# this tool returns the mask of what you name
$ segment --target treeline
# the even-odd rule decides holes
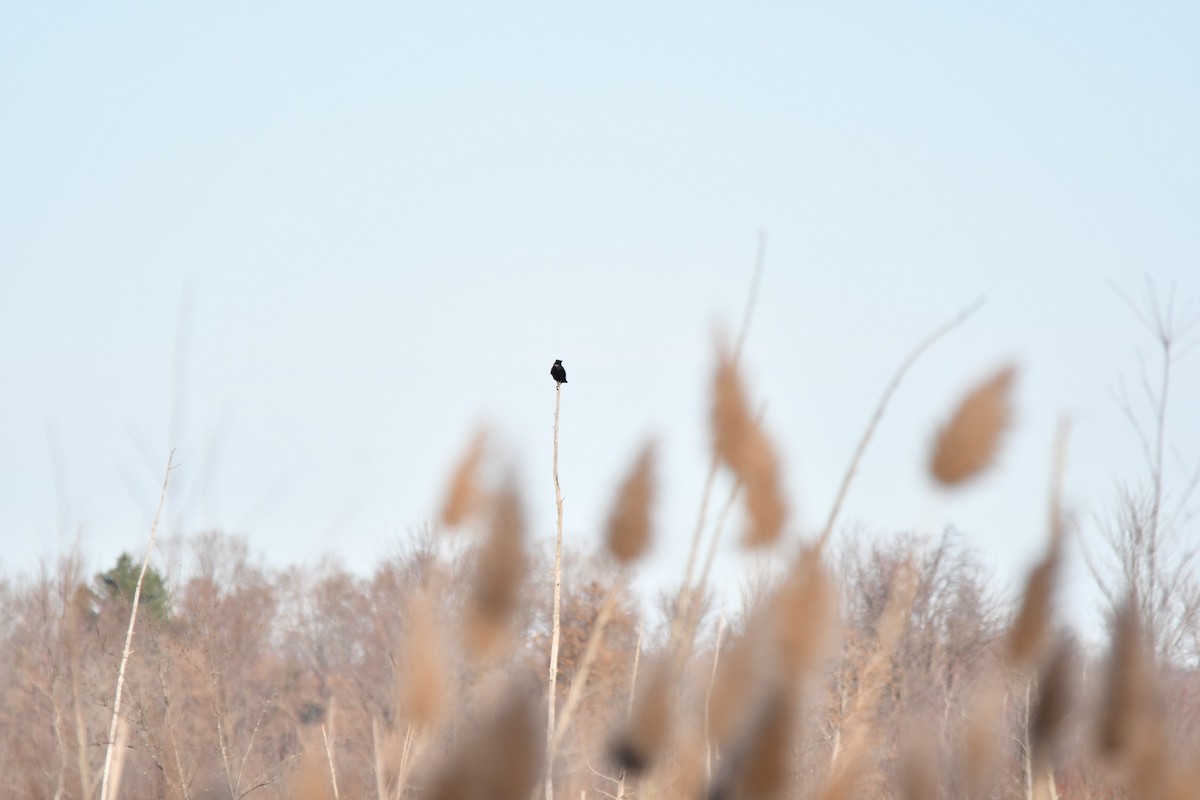
[[[245,540],[211,531],[178,543],[156,571],[125,555],[108,571],[90,576],[76,556],[0,584],[0,769],[4,797],[81,799],[344,798],[471,800],[610,798],[1005,800],[1107,799],[1196,800],[1200,795],[1200,558],[1189,502],[1199,481],[1187,471],[1179,481],[1166,424],[1168,380],[1179,353],[1172,314],[1155,305],[1147,321],[1160,348],[1159,381],[1144,380],[1149,417],[1126,407],[1146,453],[1145,478],[1121,493],[1097,547],[1081,548],[1108,618],[1108,642],[1090,650],[1060,623],[1056,598],[1073,528],[1061,501],[1068,425],[1060,426],[1045,547],[1016,598],[1002,601],[964,536],[848,538],[836,523],[843,499],[889,399],[918,355],[969,315],[970,309],[917,345],[890,382],[853,455],[823,528],[801,535],[795,530],[775,443],[739,375],[739,345],[718,349],[712,385],[712,459],[679,586],[648,611],[630,589],[636,563],[649,546],[656,482],[654,443],[644,445],[615,494],[599,554],[547,552],[530,544],[523,501],[483,434],[474,438],[451,478],[437,524],[365,577],[329,564],[272,569],[253,558]],[[922,468],[944,491],[961,491],[992,466],[1008,426],[1014,369],[1003,366],[966,393],[946,415]],[[738,603],[714,596],[709,570],[734,520],[742,525],[740,545],[775,559],[747,577]],[[558,544],[562,544],[562,495],[557,473],[561,392],[556,397],[554,452]]]
[[[1043,797],[1127,797],[1137,745],[1104,738],[1136,735],[1164,747],[1160,765],[1183,764],[1200,752],[1200,676],[1194,660],[1156,673],[1152,661],[1087,651],[1065,631],[1048,629],[1043,658],[1023,666],[1012,658],[1014,614],[994,595],[986,571],[961,537],[948,532],[936,540],[906,536],[845,542],[826,558],[820,581],[832,594],[800,601],[784,624],[812,650],[796,662],[801,684],[785,693],[756,631],[792,570],[789,566],[745,584],[742,610],[726,619],[709,601],[675,685],[656,687],[674,696],[660,719],[639,719],[645,693],[669,667],[673,599],[646,614],[628,591],[627,576],[606,556],[568,556],[564,586],[558,704],[564,709],[601,614],[607,615],[603,635],[587,660],[589,675],[555,753],[556,796],[692,796],[727,781],[726,796],[828,797],[834,777],[853,760],[853,797],[1030,797],[1041,781]],[[472,796],[471,784],[446,780],[476,768],[495,770],[527,791],[538,780],[545,750],[543,714],[550,571],[544,561],[524,552],[514,613],[494,631],[475,619],[486,540],[473,548],[426,534],[363,578],[332,564],[271,570],[252,557],[244,539],[209,532],[190,539],[177,583],[149,572],[117,735],[119,796],[135,798],[334,797],[395,796]],[[4,586],[0,598],[0,768],[7,797],[94,798],[101,777],[115,681],[136,570],[125,557],[109,572],[88,577],[74,558]],[[789,732],[752,731],[786,703]],[[1113,712],[1130,731],[1105,727]],[[745,748],[782,751],[751,758]],[[491,764],[484,751],[504,753],[502,762]],[[466,751],[469,762],[446,766]]]

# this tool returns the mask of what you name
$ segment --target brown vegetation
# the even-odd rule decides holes
[[[688,576],[654,633],[644,634],[628,568],[651,541],[654,450],[646,446],[616,493],[604,553],[589,556],[566,548],[560,571],[528,543],[522,499],[512,486],[486,487],[483,438],[477,438],[451,480],[441,520],[479,535],[464,548],[428,531],[363,577],[332,564],[271,570],[256,561],[244,540],[209,532],[187,539],[184,563],[158,613],[132,616],[130,599],[108,575],[89,580],[75,556],[29,577],[0,583],[0,769],[8,797],[94,798],[110,743],[115,753],[109,794],[129,798],[530,798],[552,784],[554,797],[617,798],[1142,798],[1171,800],[1200,797],[1194,762],[1200,747],[1200,664],[1182,649],[1177,606],[1146,604],[1162,590],[1159,554],[1130,556],[1125,592],[1113,607],[1111,653],[1091,652],[1055,623],[1054,599],[1063,557],[1061,503],[1053,487],[1047,551],[1011,608],[994,593],[979,559],[960,533],[826,540],[799,545],[785,567],[759,579],[743,608],[707,638],[707,567],[697,584]],[[714,452],[744,496],[745,546],[782,545],[785,511],[775,447],[748,408],[735,357],[721,352],[714,382]],[[929,469],[943,483],[959,483],[992,463],[1006,423],[1012,370],[1005,369],[967,396],[940,435]],[[114,715],[113,692],[131,619],[137,635],[124,672],[124,704]],[[1149,516],[1161,542],[1168,527]],[[1131,549],[1143,539],[1116,537]]]

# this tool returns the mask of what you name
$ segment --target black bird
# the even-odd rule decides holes
[[[557,383],[559,385],[567,383],[567,379],[565,370],[562,364],[561,360],[555,360],[554,364],[550,370],[550,374]]]

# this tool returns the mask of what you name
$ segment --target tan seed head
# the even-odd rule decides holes
[[[986,469],[994,460],[1002,434],[1010,421],[1010,392],[1015,373],[1014,367],[1005,367],[971,391],[961,402],[950,420],[939,432],[930,464],[930,472],[937,481],[948,486],[958,485]]]
[[[491,523],[488,538],[477,551],[474,575],[471,586],[471,596],[466,615],[466,635],[468,648],[475,657],[482,657],[494,651],[507,636],[510,621],[518,606],[521,582],[525,567],[523,515],[519,498],[514,487],[508,486],[492,502]]]
[[[627,565],[645,553],[650,541],[650,514],[655,490],[654,477],[655,447],[653,443],[646,443],[631,471],[620,488],[615,506],[608,522],[607,541],[610,551],[619,562]]]
[[[486,434],[482,430],[474,435],[466,451],[454,471],[441,513],[441,519],[444,525],[451,527],[459,525],[478,509],[484,499],[484,495],[479,486],[478,473],[484,458],[486,447]]]

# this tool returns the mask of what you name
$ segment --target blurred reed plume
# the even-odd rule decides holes
[[[937,481],[946,485],[957,485],[980,473],[992,463],[998,450],[1001,435],[1010,422],[1010,391],[1015,375],[1014,367],[1005,367],[979,385],[965,396],[950,419],[938,434],[930,464],[930,472]]]
[[[1005,706],[1009,699],[1009,691],[1000,681],[994,679],[983,682],[980,688],[970,700],[961,757],[961,777],[965,798],[983,798],[1003,758],[1004,748],[1003,740]]]
[[[1008,654],[1013,663],[1022,667],[1027,667],[1038,659],[1043,650],[1048,636],[1051,611],[1051,600],[1060,558],[1057,548],[1053,548],[1043,561],[1031,571],[1017,615],[1010,629],[1008,639]]]
[[[294,783],[293,796],[294,800],[334,800],[324,754],[314,746],[306,750],[300,757],[292,778]]]
[[[787,506],[780,487],[780,472],[777,458],[770,442],[761,430],[756,428],[755,433],[745,445],[746,470],[740,477],[744,486],[746,508],[749,524],[743,536],[743,541],[747,546],[755,547],[773,544],[782,533],[787,516]]]
[[[764,695],[756,704],[747,721],[746,730],[733,743],[726,755],[720,772],[709,788],[708,800],[724,800],[728,798],[743,798],[747,800],[771,800],[785,795],[789,788],[788,780],[791,770],[792,737],[797,703],[792,691],[785,685],[777,685],[774,690]]]
[[[770,659],[769,644],[761,634],[762,624],[751,623],[752,627],[726,645],[712,680],[712,689],[707,704],[707,734],[720,748],[734,740],[746,723],[747,717],[752,714],[765,690],[779,681]]]
[[[819,551],[813,547],[806,547],[792,570],[774,596],[776,634],[785,673],[795,675],[817,668],[821,659],[827,655],[834,638],[838,613],[835,593]]]
[[[1154,735],[1157,729],[1157,703],[1153,677],[1140,623],[1133,603],[1129,602],[1118,611],[1112,623],[1114,629],[1102,704],[1098,743],[1100,750],[1110,756],[1125,759],[1136,759],[1140,757],[1139,751],[1146,745],[1155,746]]]
[[[787,506],[780,487],[780,472],[777,457],[771,444],[756,418],[750,414],[733,354],[722,347],[718,349],[714,386],[713,424],[714,448],[717,458],[731,470],[744,489],[748,525],[742,539],[747,546],[760,546],[774,543],[782,533],[787,514]]]
[[[926,720],[919,723],[900,744],[899,780],[900,796],[903,800],[937,800],[940,796],[938,781],[941,770],[935,745],[937,733],[936,727]]]
[[[1030,572],[1017,614],[1010,627],[1008,635],[1008,658],[1018,669],[1028,669],[1042,657],[1051,627],[1053,593],[1059,576],[1062,557],[1064,526],[1062,507],[1062,492],[1069,425],[1065,417],[1060,422],[1056,438],[1050,484],[1049,513],[1049,540],[1045,556]]]
[[[629,564],[644,554],[650,543],[651,511],[655,491],[654,470],[656,448],[651,441],[644,446],[628,476],[619,488],[617,498],[607,525],[607,540],[609,551],[621,564]]]
[[[660,658],[646,669],[646,676],[638,688],[628,719],[612,739],[609,746],[610,755],[621,768],[632,774],[638,774],[648,770],[666,748],[670,734],[673,705],[672,665],[669,658]]]
[[[479,485],[479,473],[486,453],[487,437],[485,431],[481,430],[474,435],[461,459],[454,469],[440,515],[442,523],[448,527],[458,526],[477,511],[483,503],[485,496]]]
[[[512,485],[507,485],[492,499],[488,535],[476,552],[474,573],[471,581],[472,593],[466,621],[466,637],[469,651],[478,658],[495,652],[510,633],[509,624],[518,607],[522,580],[525,573],[524,522],[520,499]]]
[[[1061,738],[1069,714],[1073,706],[1075,689],[1073,683],[1076,672],[1076,655],[1073,642],[1065,637],[1060,637],[1039,670],[1037,680],[1037,698],[1029,720],[1030,744],[1032,751],[1032,762],[1036,770],[1040,772],[1050,768],[1057,756]]]
[[[860,673],[857,689],[832,752],[831,760],[836,769],[840,758],[847,757],[856,763],[862,752],[869,747],[874,736],[872,721],[883,698],[893,666],[893,660],[910,618],[917,589],[917,577],[911,564],[901,563],[893,577],[886,604],[875,626],[875,641],[869,645]]]
[[[424,728],[432,727],[439,719],[446,703],[445,679],[449,671],[446,647],[431,599],[423,592],[415,592],[407,604],[407,636],[403,650],[399,657],[401,668],[399,679],[400,706],[414,725]]]
[[[1104,688],[1098,730],[1099,751],[1108,756],[1126,776],[1137,797],[1149,800],[1173,800],[1173,785],[1182,779],[1174,774],[1170,745],[1164,726],[1164,709],[1155,667],[1150,655],[1144,629],[1138,617],[1135,604],[1130,600],[1115,614],[1112,646]]]
[[[541,769],[543,740],[537,708],[536,694],[527,681],[518,680],[504,690],[496,709],[475,711],[480,718],[471,728],[446,754],[442,763],[423,789],[422,796],[434,800],[527,800],[537,785]]]

